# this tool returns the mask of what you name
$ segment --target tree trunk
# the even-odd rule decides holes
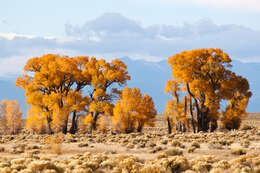
[[[171,134],[172,132],[172,127],[170,121],[170,119],[171,118],[167,117],[168,129],[168,134]]]
[[[91,125],[90,130],[91,128],[91,132],[92,134],[92,130],[96,130],[98,128],[96,128],[98,116],[99,116],[99,113],[90,113],[92,114],[93,118],[93,123]],[[93,115],[94,114],[94,117]]]
[[[209,109],[207,107],[207,111],[203,112],[201,112],[201,130],[205,132],[207,132],[209,129],[209,124],[210,120],[208,116]]]
[[[63,134],[67,134],[67,130],[68,118],[65,120],[64,126],[63,124],[62,128],[62,132]]]
[[[217,120],[212,120],[211,123],[210,132],[212,132],[216,130],[218,126],[217,124]]]
[[[49,116],[45,117],[47,118],[47,126],[48,134],[54,134],[54,133],[51,128],[50,124],[52,120]]]
[[[202,131],[202,119],[201,110],[200,110],[198,102],[194,95],[191,93],[188,82],[186,85],[187,86],[187,90],[190,96],[194,99],[197,112],[197,129],[198,133],[200,131]]]
[[[143,128],[143,123],[139,122],[141,123],[138,123],[138,125],[137,132],[141,132]]]
[[[192,98],[190,98],[190,109],[191,117],[191,121],[194,134],[195,132],[196,134],[196,130],[194,122],[193,109],[192,102]]]
[[[77,120],[77,115],[75,110],[73,113],[72,122],[72,124],[70,129],[70,133],[73,134],[75,134],[77,130],[77,126],[78,128],[77,123],[78,123]]]

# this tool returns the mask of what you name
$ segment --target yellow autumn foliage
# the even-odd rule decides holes
[[[14,134],[18,133],[21,129],[23,124],[21,111],[20,106],[17,100],[2,100],[0,106],[0,125],[2,129],[2,133],[7,134]]]
[[[35,57],[28,60],[24,68],[25,74],[16,80],[16,86],[23,88],[25,90],[26,102],[31,106],[28,116],[44,116],[47,123],[47,130],[49,133],[62,131],[63,133],[67,133],[68,129],[68,120],[70,115],[72,115],[72,124],[69,131],[74,134],[77,130],[79,117],[82,113],[90,111],[93,115],[93,129],[95,129],[96,122],[100,114],[112,114],[113,104],[113,100],[118,97],[119,97],[120,91],[116,90],[116,85],[123,86],[130,77],[128,74],[126,65],[121,61],[115,60],[108,62],[102,59],[99,60],[94,57],[82,56],[72,57],[56,55],[57,54],[47,54],[40,57]],[[30,122],[39,118],[38,117],[34,118],[30,118]]]
[[[154,107],[154,103],[151,97],[146,94],[144,95],[141,94],[140,89],[134,88],[130,89],[132,88],[125,87],[122,92],[120,99],[116,102],[115,107],[113,110],[113,113],[112,122],[117,130],[123,131],[127,133],[132,132],[136,130],[139,132],[141,132],[144,125],[146,124],[152,126],[154,125],[154,119],[157,113]]]

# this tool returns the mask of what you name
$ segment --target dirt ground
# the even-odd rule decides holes
[[[213,157],[218,160],[223,160],[230,161],[245,155],[251,155],[260,156],[260,114],[253,113],[244,119],[240,130],[228,131],[221,131],[219,130],[213,133],[199,133],[195,134],[190,132],[184,133],[175,133],[168,135],[167,133],[165,117],[159,116],[157,118],[155,127],[148,127],[144,129],[143,133],[121,134],[115,134],[110,132],[104,133],[95,132],[92,134],[61,135],[63,134],[54,135],[55,138],[59,138],[61,142],[46,142],[49,137],[48,135],[35,135],[25,134],[0,136],[0,160],[9,160],[29,157],[39,159],[49,159],[53,161],[57,161],[68,160],[74,157],[79,156],[85,153],[89,153],[92,155],[102,154],[107,157],[118,157],[122,155],[134,156],[140,163],[144,163],[153,160],[175,156],[181,156],[189,160],[187,161],[201,157]],[[1,169],[1,161],[0,162],[0,171]]]

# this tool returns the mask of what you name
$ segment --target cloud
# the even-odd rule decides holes
[[[193,5],[201,7],[202,6],[213,9],[215,8],[234,9],[245,11],[249,11],[260,12],[260,1],[258,0],[160,0],[161,3],[168,3],[172,4],[172,3],[176,4]],[[156,2],[158,2],[157,0]],[[149,0],[150,1],[152,0]]]
[[[87,22],[81,26],[69,24],[65,24],[65,30],[67,34],[66,38],[44,37],[40,37],[28,35],[0,33],[0,45],[1,49],[0,56],[0,77],[21,73],[18,69],[22,69],[27,59],[36,56],[40,56],[46,53],[52,53],[65,54],[70,56],[83,55],[95,56],[108,59],[117,58],[128,56],[135,59],[143,59],[153,61],[165,59],[181,51],[200,48],[216,47],[221,48],[233,58],[243,61],[260,62],[260,50],[258,45],[260,45],[260,32],[246,27],[235,25],[218,25],[209,19],[205,19],[192,23],[184,23],[181,25],[154,25],[145,27],[141,24],[135,21],[116,13],[107,13],[97,18]]]
[[[192,0],[193,3],[197,3],[211,7],[229,8],[234,8],[241,9],[252,10],[260,12],[260,1],[258,0]]]
[[[260,43],[260,31],[256,31],[242,26],[234,25],[218,25],[208,19],[204,19],[194,23],[185,23],[179,26],[171,25],[155,25],[144,27],[140,24],[130,19],[124,17],[119,14],[106,14],[86,23],[81,26],[75,26],[68,24],[65,26],[68,36],[82,39],[82,41],[78,42],[78,48],[82,45],[87,45],[83,48],[91,53],[98,50],[99,53],[124,54],[129,56],[134,55],[156,56],[159,58],[165,58],[173,54],[183,50],[200,48],[203,47],[218,47],[223,49],[232,55],[240,59],[244,57],[257,57],[260,53],[258,46]],[[92,37],[96,37],[98,41],[93,41]]]

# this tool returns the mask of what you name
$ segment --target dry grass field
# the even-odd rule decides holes
[[[142,133],[120,134],[115,134],[108,131],[105,133],[95,132],[92,134],[79,134],[73,135],[69,134],[65,135],[61,134],[53,135],[33,135],[29,134],[9,135],[0,136],[0,173],[13,173],[17,172],[32,173],[42,172],[49,173],[53,173],[57,172],[61,173],[110,172],[118,173],[122,172],[127,173],[134,172],[151,173],[170,172],[168,173],[184,172],[188,173],[197,172],[210,172],[214,173],[231,172],[260,172],[260,114],[255,113],[248,116],[244,120],[240,130],[230,131],[219,130],[213,133],[200,133],[194,134],[189,132],[185,133],[174,133],[170,135],[167,134],[166,123],[163,116],[157,116],[156,127],[146,127]]]

